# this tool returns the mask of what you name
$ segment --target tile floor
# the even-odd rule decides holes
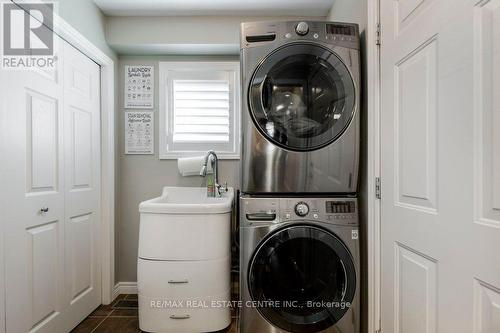
[[[70,333],[137,333],[142,331],[139,328],[137,301],[137,295],[127,294],[129,295],[120,295],[109,305],[101,305],[95,310]],[[218,333],[237,333],[237,314],[233,313],[233,320],[231,324],[227,329],[217,332]]]

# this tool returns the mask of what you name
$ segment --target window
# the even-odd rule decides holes
[[[160,151],[159,155],[160,159],[172,159],[204,153],[212,148],[221,159],[239,159],[240,127],[240,111],[239,62],[160,62]]]

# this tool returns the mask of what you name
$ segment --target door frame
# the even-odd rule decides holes
[[[115,214],[115,64],[114,60],[107,55],[58,15],[53,13],[53,32],[99,65],[101,69],[100,76],[101,116],[100,120],[101,132],[101,163],[100,167],[101,177],[100,202],[101,226],[100,249],[99,253],[101,268],[101,303],[110,304],[113,300],[113,292],[115,283],[114,242]],[[17,0],[10,0],[21,8],[23,3],[18,3]],[[4,263],[2,249],[1,264],[3,271]],[[5,287],[2,280],[2,293]],[[42,2],[39,0],[33,0],[30,2]],[[2,224],[1,237],[4,232]],[[0,319],[5,319],[1,314]],[[5,320],[0,320],[4,324]]]
[[[368,333],[381,332],[381,319],[380,286],[381,276],[380,268],[381,262],[380,254],[381,214],[381,200],[376,196],[377,181],[380,177],[380,103],[380,0],[373,1],[367,0],[366,54],[367,69],[364,77],[366,81],[367,93],[367,165],[366,169],[367,197],[366,226],[367,234],[367,283],[367,307]]]

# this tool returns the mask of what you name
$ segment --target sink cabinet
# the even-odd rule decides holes
[[[230,309],[227,305],[230,300],[230,235],[232,203],[235,195],[231,188],[222,198],[206,198],[206,188],[181,188],[165,187],[161,197],[146,201],[140,204],[140,224],[138,270],[139,321],[141,330],[149,332],[209,332],[223,329],[229,325],[231,320]]]

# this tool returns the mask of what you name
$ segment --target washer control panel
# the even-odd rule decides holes
[[[329,199],[323,198],[280,198],[280,204],[279,215],[282,221],[302,220],[328,222],[336,224],[358,224],[357,203],[357,198],[333,198]]]
[[[308,26],[307,22],[301,21],[296,25],[295,30],[298,35],[302,36],[306,35],[309,31],[309,24]]]
[[[307,203],[303,202],[298,202],[295,206],[295,214],[298,216],[302,217],[306,216],[309,212],[309,207]]]
[[[240,222],[244,225],[257,225],[276,224],[290,222],[304,221],[310,223],[315,221],[343,225],[358,225],[358,211],[357,198],[353,197],[320,198],[312,197],[302,197],[298,198],[292,197],[266,197],[243,195],[240,198]]]

